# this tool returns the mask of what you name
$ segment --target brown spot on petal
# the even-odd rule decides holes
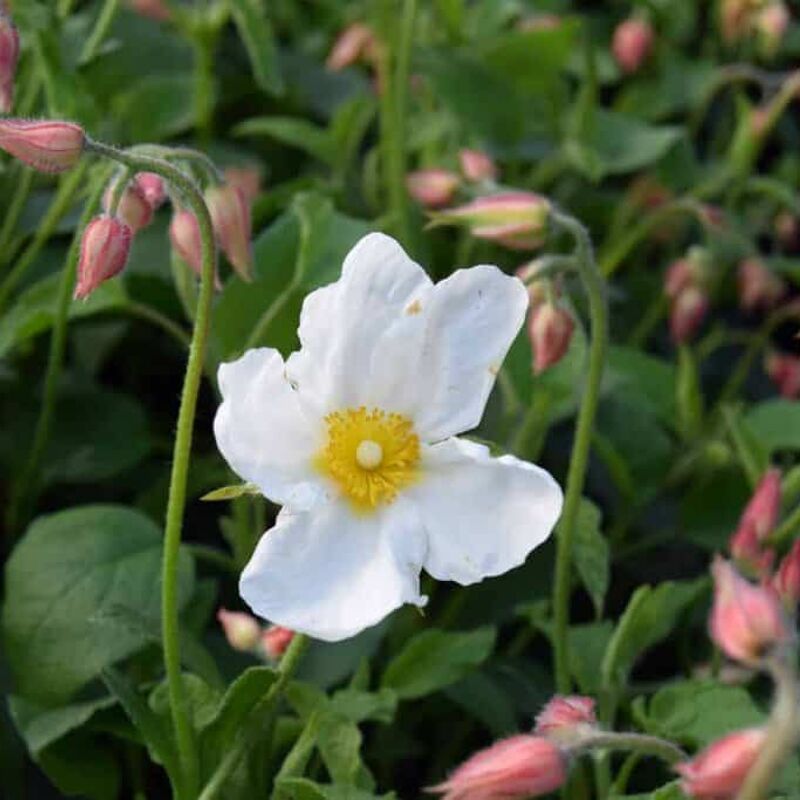
[[[409,315],[415,315],[421,312],[422,308],[421,302],[417,298],[405,309],[405,313]]]

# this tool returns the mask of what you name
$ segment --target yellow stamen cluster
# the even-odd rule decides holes
[[[334,412],[324,417],[327,424],[327,442],[316,458],[315,463],[318,469],[334,481],[354,508],[361,512],[368,512],[383,504],[391,503],[401,489],[409,485],[416,479],[420,455],[420,446],[411,421],[403,415],[362,407]]]

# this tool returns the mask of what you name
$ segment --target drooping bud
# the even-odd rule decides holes
[[[698,800],[732,800],[737,794],[750,770],[758,757],[767,738],[767,732],[761,727],[734,732],[712,743],[694,758],[676,765],[675,769],[681,776],[681,789],[687,795]]]
[[[261,645],[264,652],[269,659],[275,661],[279,660],[288,647],[295,635],[293,630],[277,625],[271,625],[261,633]]]
[[[777,386],[780,394],[788,399],[795,399],[800,398],[800,357],[774,351],[768,354],[765,360],[765,371]]]
[[[194,214],[186,209],[176,209],[170,224],[169,233],[172,246],[177,255],[200,277],[202,271],[202,242],[199,224]]]
[[[544,737],[521,734],[499,741],[490,747],[475,754],[457,768],[447,780],[428,791],[444,794],[444,800],[488,800],[499,798],[514,800],[542,795],[556,790],[564,784],[567,777],[566,760],[559,748]]]
[[[790,633],[778,598],[769,587],[753,585],[742,577],[727,561],[717,555],[712,566],[712,573],[714,581],[714,600],[709,624],[711,638],[728,657],[748,665],[757,666],[763,657],[771,650],[789,639]]]
[[[769,575],[774,559],[774,550],[763,548],[753,524],[744,524],[740,523],[729,542],[729,552],[739,567],[741,567],[747,572],[760,577]]]
[[[228,167],[224,172],[225,182],[230,185],[238,188],[244,195],[248,203],[252,204],[261,192],[261,183],[262,179],[261,172],[258,167],[254,166]]]
[[[472,149],[464,149],[459,150],[459,161],[461,170],[463,174],[469,181],[478,182],[495,180],[497,176],[497,168],[493,160],[484,152]]]
[[[134,179],[135,184],[153,211],[157,210],[163,203],[167,196],[164,182],[160,175],[149,172],[141,172],[136,175]]]
[[[612,46],[612,52],[617,63],[624,73],[631,74],[637,72],[652,52],[655,41],[655,32],[648,21],[639,17],[631,17],[618,25],[614,32]]]
[[[713,230],[717,230],[724,227],[726,221],[725,212],[718,206],[707,203],[701,205],[698,211],[698,219],[705,227]]]
[[[257,620],[248,613],[242,612],[229,611],[221,607],[217,613],[217,618],[222,628],[229,645],[236,650],[244,652],[251,652],[257,647],[262,634],[261,627]]]
[[[529,299],[529,313],[533,313],[534,309],[545,302],[551,297],[559,297],[559,292],[556,283],[548,278],[536,278],[541,269],[541,262],[535,260],[519,266],[514,274],[525,284],[528,291]]]
[[[130,182],[123,191],[115,214],[126,223],[134,234],[151,223],[153,216],[153,210],[140,188],[135,182]],[[115,184],[112,182],[105,191],[103,199],[103,207],[107,214],[113,213],[110,207],[115,189]]]
[[[704,290],[696,286],[690,286],[680,292],[673,302],[670,317],[670,330],[673,342],[680,344],[689,341],[698,331],[707,313],[709,306],[709,299]]]
[[[680,293],[690,286],[694,284],[695,279],[691,263],[686,257],[674,260],[667,269],[664,281],[664,293],[669,299],[673,300],[677,298]]]
[[[420,170],[409,173],[406,177],[406,186],[411,196],[420,204],[429,208],[440,208],[447,205],[452,199],[460,183],[459,177],[452,172],[442,169],[433,168]]]
[[[575,325],[573,318],[566,309],[546,302],[531,310],[528,322],[528,333],[531,344],[533,356],[533,371],[537,375],[560,361],[567,351],[572,337]]]
[[[550,203],[543,197],[534,193],[518,191],[485,196],[476,199],[464,205],[432,214],[433,224],[455,224],[466,225],[475,237],[494,241],[511,249],[534,249],[543,243],[550,213]]]
[[[786,286],[783,280],[769,269],[758,258],[749,258],[740,262],[737,272],[740,308],[745,311],[768,310],[774,307],[779,302],[786,292]]]
[[[336,39],[326,61],[326,68],[330,71],[340,71],[354,64],[362,59],[373,62],[377,55],[379,46],[373,29],[364,23],[352,23]]]
[[[752,11],[750,0],[720,0],[719,21],[722,37],[727,44],[734,44],[746,36],[751,25]]]
[[[559,744],[566,746],[577,743],[583,738],[596,730],[597,722],[594,710],[595,702],[593,698],[584,696],[562,696],[556,695],[548,702],[536,718],[535,734],[546,737]]]
[[[168,21],[172,19],[172,14],[169,8],[164,4],[163,0],[128,0],[128,4],[133,11],[143,16],[159,21]]]
[[[252,280],[253,257],[251,239],[251,218],[249,204],[241,190],[229,184],[209,187],[204,196],[212,219],[214,230],[224,253],[239,276],[246,281]]]
[[[755,532],[759,542],[763,542],[775,528],[779,516],[781,504],[781,475],[780,470],[771,467],[764,475],[757,486],[740,519],[740,527],[751,527]]]
[[[11,112],[13,108],[14,84],[19,53],[19,36],[16,28],[8,15],[0,11],[0,113],[6,114]]]
[[[784,250],[791,250],[800,245],[800,220],[789,211],[781,211],[775,218],[773,225],[774,231],[779,243]]]
[[[773,0],[758,12],[755,21],[755,26],[761,48],[765,55],[772,57],[778,50],[791,20],[791,15],[785,3],[780,0]]]
[[[79,260],[77,270],[77,280],[73,295],[74,299],[85,299],[102,283],[120,273],[124,268],[128,258],[132,236],[132,231],[121,219],[102,214],[90,221],[82,233]]]
[[[789,551],[781,562],[772,580],[771,585],[783,602],[785,607],[792,613],[794,613],[800,600],[800,540],[796,540]]]
[[[7,118],[0,120],[0,148],[26,164],[41,172],[54,173],[65,171],[76,165],[82,154],[86,135],[81,127],[72,123],[61,121],[33,121]]]

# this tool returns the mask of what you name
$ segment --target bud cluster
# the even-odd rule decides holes
[[[255,617],[247,613],[231,611],[221,607],[217,613],[217,619],[230,646],[237,651],[250,653],[270,661],[278,661],[287,649],[294,636],[294,631],[284,627],[276,625],[262,626]]]
[[[686,256],[673,262],[667,270],[664,282],[664,293],[670,302],[670,331],[673,341],[677,344],[686,343],[694,337],[705,319],[710,303],[708,289],[711,277],[711,262],[708,253],[702,248],[692,247]]]

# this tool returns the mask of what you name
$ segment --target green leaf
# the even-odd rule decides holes
[[[260,495],[260,492],[254,484],[244,483],[222,487],[208,492],[200,497],[200,500],[209,502],[218,501],[226,501],[231,500],[248,495]]]
[[[495,631],[491,626],[464,633],[435,630],[426,630],[414,637],[389,663],[383,675],[382,686],[395,690],[401,699],[414,699],[433,693],[461,679],[484,661],[494,649]]]
[[[665,582],[654,588],[647,585],[639,587],[632,596],[625,611],[619,621],[605,652],[602,664],[602,677],[607,686],[624,685],[637,659],[649,648],[670,634],[687,608],[706,591],[707,580],[702,578],[691,582]]]
[[[360,752],[362,737],[358,727],[354,723],[342,716],[334,714],[325,714],[320,721],[317,737],[317,746],[327,769],[334,782],[338,784],[354,785],[361,766]]]
[[[374,692],[364,691],[350,688],[346,688],[335,692],[330,701],[330,706],[332,710],[355,723],[366,721],[377,721],[385,723],[391,723],[395,715],[398,701],[398,695],[391,689],[380,689]]]
[[[576,524],[573,548],[573,557],[576,568],[583,584],[592,599],[598,618],[602,615],[604,599],[608,589],[610,576],[608,543],[601,532],[601,513],[597,506],[585,498],[581,498]]]
[[[144,634],[102,619],[102,615],[117,606],[130,607],[146,618],[159,618],[162,541],[161,531],[151,520],[135,510],[112,505],[78,507],[36,519],[12,553],[6,567],[6,599],[3,611],[3,628],[8,659],[19,695],[52,703],[64,702],[73,692],[98,675],[102,669],[134,653],[149,642]],[[191,596],[194,580],[192,559],[182,554],[178,573],[180,606]]]
[[[744,417],[746,424],[759,443],[771,453],[781,450],[789,450],[800,451],[800,403],[786,399],[771,399],[755,405]]]
[[[603,391],[628,398],[652,412],[662,423],[673,425],[675,409],[674,383],[676,371],[674,365],[665,360],[631,347],[614,346],[609,349],[607,366],[603,378]]]
[[[51,328],[54,320],[61,278],[60,272],[40,280],[25,290],[14,302],[13,306],[6,310],[0,318],[0,357],[7,355],[13,348],[33,337]],[[101,285],[84,301],[74,301],[69,305],[69,319],[77,319],[122,308],[125,304],[126,300],[121,282],[112,280]]]
[[[135,82],[128,90],[116,95],[112,107],[112,116],[131,141],[159,141],[187,131],[193,126],[195,119],[192,101],[194,94],[192,75],[176,73],[145,77]]]
[[[276,800],[395,800],[396,795],[392,793],[378,796],[370,792],[347,786],[339,786],[319,784],[305,778],[287,778],[279,781],[276,788]]]
[[[120,793],[120,772],[118,756],[109,745],[107,740],[83,731],[79,731],[56,742],[40,754],[39,763],[49,778],[61,793],[66,796],[76,796],[87,800],[117,800]]]
[[[633,795],[611,795],[608,800],[688,800],[681,790],[678,782],[673,782],[654,791],[646,793]]]
[[[249,57],[254,77],[259,87],[273,95],[281,95],[284,91],[284,83],[278,61],[278,53],[271,24],[266,14],[266,5],[258,0],[230,0],[234,20]]]
[[[232,132],[237,136],[261,136],[265,135],[283,143],[303,150],[315,158],[330,166],[335,164],[340,155],[327,131],[303,118],[273,116],[253,118],[238,124]]]

